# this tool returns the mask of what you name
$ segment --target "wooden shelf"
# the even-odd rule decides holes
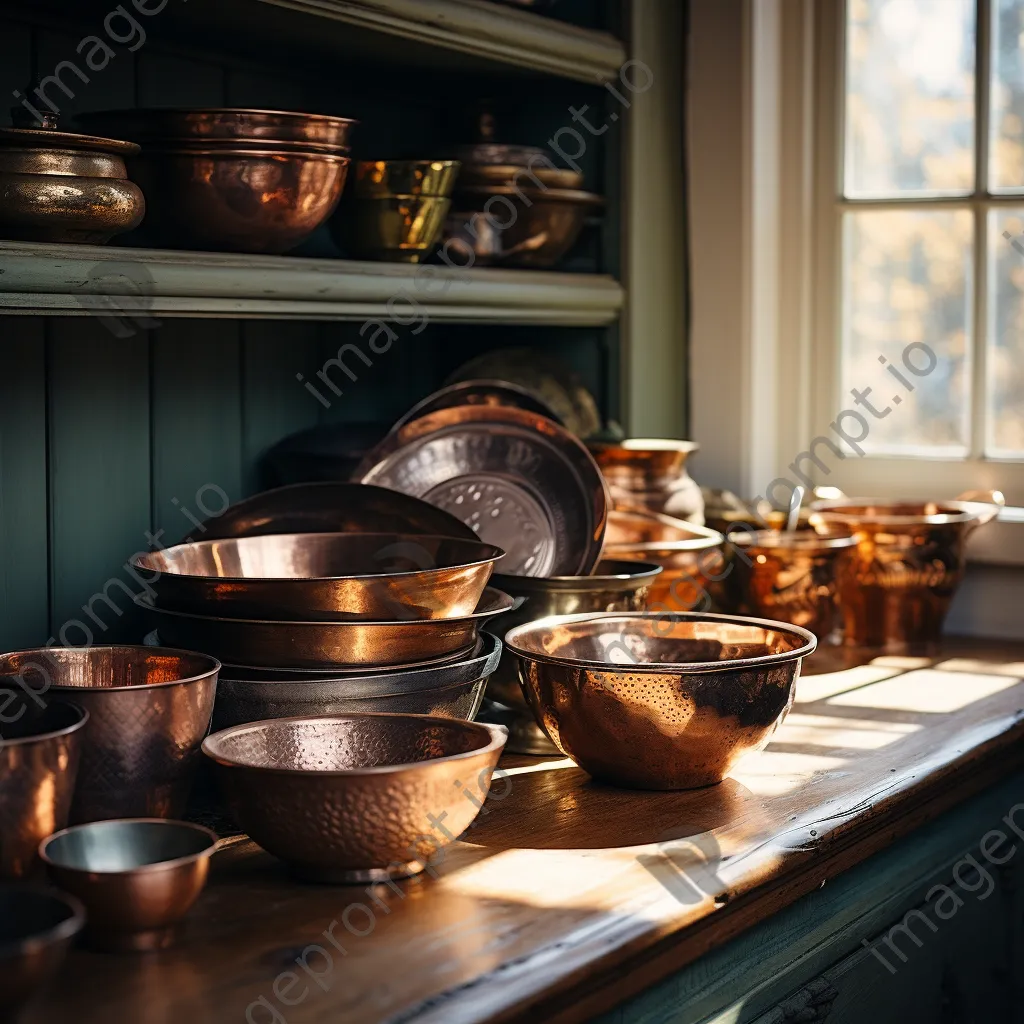
[[[477,269],[467,270],[369,262],[0,241],[0,314],[96,315],[106,310],[136,310],[159,316],[359,320],[410,315],[408,302],[416,302],[430,321],[456,323],[553,324],[573,326],[602,326],[615,322],[623,303],[623,288],[610,276],[517,270]]]

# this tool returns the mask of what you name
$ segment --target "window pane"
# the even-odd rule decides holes
[[[993,190],[1024,187],[1024,2],[1020,0],[996,0],[993,13],[992,34],[993,67],[991,93],[989,186]]]
[[[986,368],[988,423],[986,449],[990,455],[1019,458],[1024,456],[1024,208],[991,210],[989,225],[989,312],[990,326]]]
[[[965,210],[901,210],[850,211],[844,215],[844,319],[842,364],[843,408],[854,408],[853,388],[870,404],[858,408],[869,428],[862,447],[870,452],[936,455],[964,455],[969,438],[972,214]],[[855,420],[849,416],[851,434],[861,432]]]
[[[960,194],[974,190],[974,122],[975,0],[848,0],[846,34],[845,195],[856,198],[941,193]]]

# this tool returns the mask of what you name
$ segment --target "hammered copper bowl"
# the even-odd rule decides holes
[[[88,720],[88,713],[77,705],[54,701],[41,708],[24,692],[0,689],[0,705],[13,720],[0,723],[0,877],[22,878],[35,866],[39,841],[67,825],[80,758],[83,730]],[[10,692],[22,702],[19,711],[17,701],[11,702]]]
[[[503,728],[430,716],[373,714],[347,714],[320,718],[289,718],[238,726],[213,734],[203,744],[204,753],[214,761],[222,792],[237,823],[258,844],[287,863],[298,878],[321,883],[377,882],[430,870],[443,859],[443,849],[472,823],[482,806],[507,735]]]
[[[87,911],[86,940],[95,948],[112,951],[140,951],[162,949],[173,943],[177,926],[198,897],[206,883],[210,858],[219,844],[216,835],[208,829],[192,823],[162,819],[131,819],[96,822],[63,830],[41,842],[39,853],[53,882],[82,901]]]
[[[839,568],[838,587],[845,618],[845,643],[850,646],[882,649],[891,653],[928,653],[939,643],[946,614],[965,571],[965,543],[971,531],[994,518],[999,510],[996,504],[963,501],[919,502],[851,498],[817,502],[812,507],[821,522],[828,527],[855,532],[858,542],[853,556]]]
[[[854,555],[857,539],[848,532],[839,530],[821,534],[808,530],[785,532],[767,530],[748,532],[734,530],[730,537],[730,571],[725,580],[730,611],[783,621],[808,629],[823,643],[838,643],[842,635],[843,618],[838,589],[838,578]]]
[[[73,823],[125,817],[178,817],[183,812],[200,755],[200,744],[211,722],[220,663],[213,658],[193,652],[146,646],[47,648],[0,655],[0,675],[18,676],[30,689],[76,703],[90,712],[83,734],[81,760],[69,820]]]
[[[350,160],[340,153],[267,147],[241,146],[234,148],[212,145],[157,142],[144,144],[142,153],[129,161],[129,171],[147,197],[147,213],[143,231],[151,244],[177,248],[249,253],[280,254],[295,248],[331,216],[340,200]]]
[[[191,542],[136,556],[132,564],[145,575],[156,574],[151,584],[158,607],[217,616],[311,621],[433,619],[472,614],[482,596],[496,561],[504,555],[500,548],[477,541],[456,538],[390,533],[284,533],[250,537]]]
[[[85,919],[84,908],[74,897],[53,890],[24,886],[0,885],[0,1023],[11,1024],[17,1019],[21,1009],[37,990],[55,974],[75,937],[82,929]]]
[[[534,714],[558,749],[597,779],[626,787],[660,790],[696,788],[722,781],[745,753],[763,748],[790,708],[802,659],[813,652],[817,640],[806,630],[779,622],[717,615],[648,613],[555,616],[521,626],[506,634],[506,646],[520,658],[520,678]]]

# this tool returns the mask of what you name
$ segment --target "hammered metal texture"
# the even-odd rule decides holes
[[[145,574],[157,573],[151,584],[160,608],[226,617],[310,621],[432,619],[472,614],[478,604],[501,549],[478,541],[444,537],[387,533],[296,533],[190,542],[136,556],[133,564]]]
[[[0,724],[0,877],[19,878],[26,876],[36,863],[40,841],[67,825],[80,757],[83,732],[88,716],[84,709],[61,702],[52,702],[40,711],[27,694],[17,694],[24,702],[17,722]],[[9,698],[5,697],[7,713],[13,717]]]
[[[996,514],[996,507],[965,502],[892,503],[853,500],[816,503],[813,508],[827,526],[855,531],[859,542],[853,556],[838,567],[838,587],[845,618],[845,643],[850,646],[878,648],[894,653],[917,653],[931,651],[937,645],[952,598],[965,574],[965,541],[972,530]]]
[[[24,651],[0,656],[0,674],[21,676],[26,685],[80,705],[90,713],[83,738],[82,753],[70,820],[74,823],[121,817],[176,817],[182,814],[199,758],[200,746],[212,719],[219,663],[206,655],[160,648],[126,646],[120,647],[58,648]]]
[[[810,633],[783,624],[720,616],[645,613],[641,615],[562,616],[546,619],[510,631],[505,642],[519,657],[522,683],[536,718],[559,749],[596,778],[621,786],[657,790],[694,788],[722,781],[743,754],[764,747],[790,708],[802,658],[814,651],[815,642]]]
[[[385,715],[346,715],[323,718],[291,718],[236,727],[210,736],[203,749],[216,763],[219,781],[232,815],[253,840],[287,863],[300,876],[313,881],[348,881],[371,877],[375,871],[398,877],[421,869],[426,861],[440,862],[439,851],[468,827],[481,808],[506,737],[503,728],[424,716]]]

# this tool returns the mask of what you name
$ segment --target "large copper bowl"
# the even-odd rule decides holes
[[[810,630],[822,642],[838,642],[842,635],[843,620],[837,579],[854,556],[858,539],[844,531],[820,534],[810,530],[786,531],[734,531],[730,534],[730,569],[724,584],[730,611],[791,623]]]
[[[814,651],[816,640],[807,630],[777,622],[728,616],[648,613],[554,616],[513,629],[506,636],[506,646],[520,658],[520,678],[536,718],[558,748],[597,779],[628,787],[663,790],[694,788],[720,782],[744,754],[764,747],[790,708],[802,659]]]
[[[504,728],[429,716],[374,714],[347,714],[315,718],[286,718],[233,727],[209,736],[202,748],[215,764],[221,790],[236,821],[255,842],[286,862],[297,876],[310,881],[330,883],[381,881],[434,869],[443,859],[443,849],[470,825],[482,806],[505,741]]]
[[[40,841],[67,824],[81,752],[82,732],[89,714],[81,707],[63,702],[50,702],[41,709],[25,692],[0,690],[0,700],[7,716],[17,720],[0,723],[0,877],[17,878],[26,876],[36,863],[36,853]]]
[[[699,487],[688,475],[687,460],[700,447],[692,441],[651,438],[633,438],[618,443],[602,442],[587,442],[607,482],[615,507],[644,509],[703,524],[703,498]]]
[[[883,649],[891,653],[929,652],[937,645],[952,598],[964,575],[966,540],[973,530],[994,518],[999,509],[995,504],[961,501],[924,502],[848,498],[817,502],[812,507],[826,526],[852,531],[859,539],[854,556],[838,568],[838,587],[845,618],[845,643],[851,646]]]
[[[7,1023],[16,1020],[23,1005],[56,973],[74,938],[83,927],[85,918],[84,908],[75,898],[53,890],[24,886],[0,885],[0,1021]]]
[[[660,565],[663,571],[652,583],[647,606],[660,611],[708,611],[712,603],[720,603],[723,583],[728,571],[722,535],[706,527],[662,514],[635,509],[614,509],[610,512],[604,542],[603,554],[609,558],[636,560]]]
[[[146,575],[156,574],[151,583],[159,607],[217,616],[312,621],[415,619],[437,619],[471,614],[477,606],[502,550],[482,542],[455,538],[383,533],[295,533],[193,542],[138,555],[132,563]]]
[[[70,815],[71,823],[126,817],[178,817],[183,813],[200,753],[200,744],[211,722],[220,663],[211,657],[186,651],[140,646],[77,648],[45,648],[0,655],[0,675],[12,676],[40,697],[47,694],[78,704],[90,713],[83,735],[81,762]]]

